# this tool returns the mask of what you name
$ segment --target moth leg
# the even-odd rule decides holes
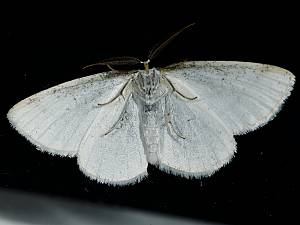
[[[182,133],[178,130],[179,129],[175,127],[177,126],[174,126],[171,120],[171,115],[172,117],[170,110],[170,104],[168,100],[166,100],[166,107],[165,120],[168,132],[171,134],[170,130],[173,130],[175,134],[179,137],[183,139],[186,139]]]
[[[112,99],[105,103],[98,103],[98,106],[103,106],[113,102],[114,101],[121,96],[122,96],[124,100],[125,98],[123,93],[125,89],[128,85],[130,82],[131,84],[131,79],[127,81],[120,90]]]
[[[177,136],[183,139],[185,139],[187,138],[183,136],[180,132],[181,131],[179,131],[174,127],[172,122],[170,121],[168,121],[167,125],[169,129],[169,131],[171,127],[172,129]]]
[[[184,98],[188,100],[193,100],[197,99],[197,96],[191,98],[186,96],[176,89],[172,82],[166,77],[164,77],[171,88],[173,92],[177,93],[179,95]]]
[[[119,123],[123,118],[126,111],[126,110],[128,103],[128,99],[131,97],[128,97],[124,106],[120,115],[118,119],[109,130],[102,135],[102,136],[106,136],[107,135],[114,130]]]
[[[112,71],[117,71],[117,70],[113,68],[108,64],[105,65]]]

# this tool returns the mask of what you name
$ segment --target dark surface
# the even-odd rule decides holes
[[[177,225],[220,225],[220,223],[213,223],[190,218],[156,212],[151,212],[135,208],[114,205],[104,204],[98,202],[95,204],[84,200],[79,202],[78,199],[61,198],[57,196],[50,197],[35,193],[36,194],[21,191],[11,190],[5,190],[0,187],[0,225],[22,225],[26,224],[47,225],[126,225],[136,225],[147,224],[164,225],[168,224]]]
[[[0,143],[0,187],[12,190],[19,190],[53,196],[64,197],[96,204],[106,204],[110,206],[124,206],[198,219],[232,224],[243,224],[256,221],[271,222],[280,218],[291,220],[295,215],[294,203],[298,194],[297,179],[299,140],[299,112],[297,99],[299,94],[297,81],[294,90],[281,111],[274,120],[262,128],[243,136],[237,136],[238,151],[231,163],[211,177],[200,180],[189,180],[164,173],[155,168],[149,167],[149,177],[141,182],[132,186],[114,187],[99,184],[86,178],[79,170],[75,159],[57,157],[37,151],[34,147],[9,126],[6,116],[7,111],[17,102],[37,92],[60,83],[96,72],[103,71],[104,67],[81,71],[82,67],[106,58],[125,55],[132,56],[145,60],[150,49],[157,41],[164,40],[168,35],[193,22],[197,22],[196,26],[183,34],[168,46],[153,62],[152,66],[161,66],[185,60],[231,60],[257,62],[275,65],[289,70],[297,76],[299,72],[298,40],[296,17],[291,7],[280,6],[278,8],[242,6],[238,9],[212,6],[172,5],[165,7],[158,5],[147,6],[137,5],[133,6],[116,4],[111,6],[101,5],[94,7],[73,9],[74,4],[64,8],[60,6],[36,6],[30,10],[21,6],[8,8],[6,19],[4,50],[5,59],[1,74]]]

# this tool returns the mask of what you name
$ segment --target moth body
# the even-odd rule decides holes
[[[162,81],[162,77],[159,71],[153,68],[148,71],[140,71],[135,78],[133,96],[137,105],[139,109],[139,113],[140,133],[145,153],[148,163],[153,164],[159,164],[159,154],[163,149],[163,131],[165,124],[165,99],[171,92],[170,88],[168,88]]]

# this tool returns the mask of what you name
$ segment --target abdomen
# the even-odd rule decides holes
[[[150,164],[154,164],[158,163],[159,158],[159,154],[162,149],[163,143],[163,130],[162,130],[164,118],[163,113],[162,104],[161,100],[151,105],[144,104],[140,104],[139,119],[140,117],[140,132],[142,141],[147,159]]]

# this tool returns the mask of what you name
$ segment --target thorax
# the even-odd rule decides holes
[[[139,71],[133,80],[134,96],[140,100],[142,104],[148,105],[152,105],[156,103],[162,99],[169,92],[168,88],[164,85],[163,84],[163,78],[161,74],[157,69],[153,68],[146,71]]]

